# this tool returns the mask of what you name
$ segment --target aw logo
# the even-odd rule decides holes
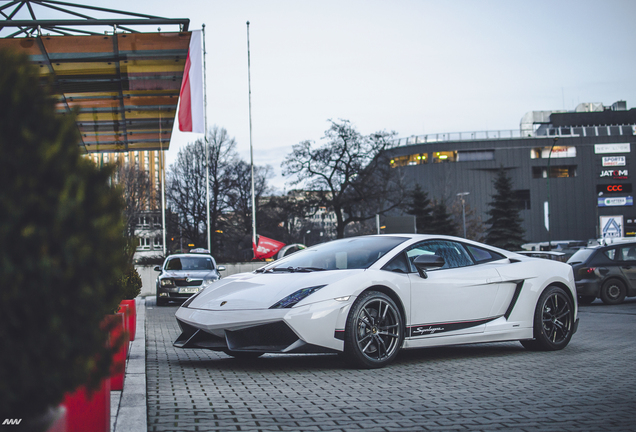
[[[5,419],[2,423],[3,427],[5,425],[12,425],[17,426],[21,424],[22,419]]]

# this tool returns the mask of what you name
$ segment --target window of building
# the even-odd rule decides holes
[[[159,216],[153,216],[153,223],[155,228],[161,228],[162,224],[161,223],[161,217]]]
[[[428,162],[428,153],[418,153],[409,155],[395,157],[391,159],[390,164],[392,168],[400,166],[405,166],[425,164]]]
[[[532,148],[531,152],[531,159],[544,159],[565,158],[576,157],[576,147],[572,146],[549,146],[545,147]],[[550,155],[551,148],[552,150]]]
[[[154,238],[153,246],[155,250],[159,250],[163,248],[163,240],[161,236],[158,236]]]
[[[457,151],[457,162],[474,161],[478,161],[493,160],[495,159],[494,154],[494,150],[480,150],[478,151]]]
[[[577,173],[577,165],[566,165],[564,166],[551,166],[549,178],[570,177],[576,177]],[[548,167],[532,167],[533,178],[548,178]]]
[[[529,188],[524,190],[514,190],[513,193],[516,199],[517,203],[517,208],[520,210],[530,210],[531,208],[530,196],[530,192]]]
[[[137,248],[137,250],[150,250],[150,239],[148,238],[139,238],[139,244]]]
[[[432,158],[434,163],[455,162],[457,159],[457,151],[443,151],[441,152],[434,152]]]

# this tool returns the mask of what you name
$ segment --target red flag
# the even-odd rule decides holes
[[[185,132],[204,133],[203,75],[202,30],[196,30],[192,32],[189,46],[180,93],[180,103],[178,116],[179,122],[179,130]]]
[[[260,235],[257,238],[257,246],[254,251],[254,259],[265,259],[270,258],[277,254],[286,244]]]

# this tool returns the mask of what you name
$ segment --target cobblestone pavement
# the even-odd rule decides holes
[[[403,351],[394,364],[382,370],[356,370],[345,367],[336,355],[269,355],[253,360],[237,360],[220,353],[197,349],[183,350],[171,346],[179,332],[174,316],[176,306],[158,308],[149,300],[147,304],[147,359],[148,431],[459,431],[474,430],[495,431],[508,430],[531,431],[636,431],[636,298],[617,306],[606,306],[599,302],[580,308],[580,329],[565,350],[547,353],[526,351],[517,342]]]

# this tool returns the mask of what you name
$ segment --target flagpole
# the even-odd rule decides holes
[[[249,128],[250,150],[251,180],[251,185],[252,217],[252,237],[254,258],[256,258],[256,249],[257,245],[256,240],[256,216],[255,193],[255,186],[254,169],[253,156],[252,133],[252,122],[251,99],[251,87],[250,64],[250,55],[249,32],[249,21],[247,21],[247,45],[248,67],[248,81],[249,103]]]
[[[162,138],[161,111],[159,111],[159,133],[160,153],[160,157],[161,187],[161,202],[162,212],[163,244],[163,252],[164,258],[167,254],[166,237],[166,223],[165,200],[165,178],[164,159],[164,155],[162,145]]]
[[[207,126],[207,100],[206,77],[206,61],[205,38],[205,24],[202,24],[202,35],[203,57],[203,74],[204,108],[204,133],[205,155],[206,183],[206,198],[207,238],[208,251],[212,252],[211,245],[210,209],[210,192],[209,169],[209,144],[207,134],[208,127]]]

